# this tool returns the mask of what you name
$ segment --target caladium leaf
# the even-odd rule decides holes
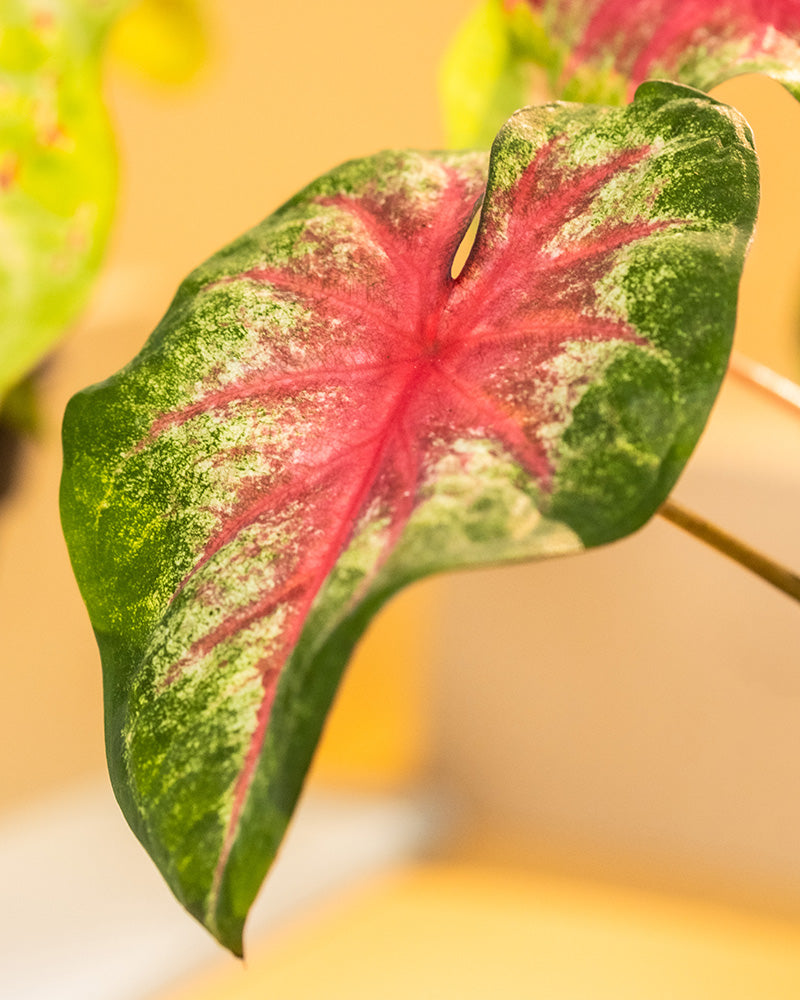
[[[100,91],[100,60],[110,24],[130,0],[52,0],[45,4],[27,0],[4,0],[0,24],[0,398],[32,369],[78,313],[97,270],[109,228],[116,182],[116,161],[110,129]]]
[[[144,349],[123,371],[72,399],[65,418],[62,517],[73,563],[97,634],[105,672],[108,754],[115,791],[130,823],[182,902],[228,947],[240,954],[244,920],[288,822],[346,658],[371,615],[399,586],[436,570],[568,553],[620,537],[641,526],[664,499],[698,439],[723,374],[732,336],[739,276],[757,208],[757,166],[748,127],[734,111],[684,87],[645,84],[627,109],[557,105],[520,111],[499,133],[488,164],[484,153],[389,152],[346,164],[321,178],[190,275]],[[462,273],[451,276],[453,254],[483,196],[477,239]]]
[[[455,145],[479,140],[489,130],[493,131],[516,107],[529,102],[534,67],[545,73],[553,95],[571,100],[623,103],[645,79],[668,78],[706,91],[732,77],[750,72],[767,73],[800,99],[800,2],[794,0],[631,0],[484,0],[461,28],[446,58],[442,78],[442,96],[451,139]]]

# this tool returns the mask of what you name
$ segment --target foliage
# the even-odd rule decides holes
[[[560,99],[618,104],[628,100],[637,86],[646,79],[667,78],[707,91],[737,74],[764,72],[800,98],[800,7],[795,0],[777,0],[767,3],[756,0],[677,0],[668,4],[641,0],[543,0],[482,0],[454,40],[443,66],[441,89],[451,142],[456,146],[487,142],[507,116],[545,89]]]
[[[112,131],[102,97],[101,75],[103,59],[115,22],[123,15],[115,48],[150,73],[176,83],[194,73],[203,54],[201,21],[193,3],[164,0],[53,0],[45,5],[29,0],[4,0],[0,26],[0,304],[0,402],[37,364],[75,318],[85,302],[103,256],[114,208],[117,166]],[[8,407],[0,419],[10,421],[12,412]]]
[[[572,552],[620,537],[641,526],[666,497],[701,432],[724,372],[732,336],[739,276],[758,205],[758,171],[750,133],[740,115],[696,91],[668,83],[647,83],[627,108],[552,105],[512,116],[486,154],[391,152],[346,164],[320,178],[262,223],[190,274],[141,354],[116,376],[75,396],[66,414],[62,515],[73,564],[97,634],[105,671],[109,761],[115,790],[130,823],[186,907],[232,950],[241,954],[243,923],[291,814],[345,660],[371,615],[398,587],[436,570]],[[453,256],[475,211],[481,212],[476,241],[462,273],[452,276]]]
[[[25,0],[7,0],[3,12],[0,54],[0,224],[3,234],[0,262],[0,400],[32,368],[77,313],[97,269],[109,226],[115,188],[114,152],[110,128],[100,95],[99,78],[101,54],[111,24],[125,0],[95,4],[84,0],[65,0],[46,9]]]

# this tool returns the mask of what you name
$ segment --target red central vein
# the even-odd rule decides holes
[[[192,644],[185,658],[175,664],[165,681],[164,687],[175,681],[186,664],[196,658],[205,656],[221,642],[240,632],[275,610],[311,581],[313,589],[309,603],[322,582],[313,583],[313,572],[300,568],[281,586],[230,617]],[[370,468],[375,470],[373,475],[368,470],[363,491],[359,489],[355,503],[360,508],[379,475],[388,440],[393,435],[398,439],[407,484],[416,487],[418,465],[414,461],[416,454],[397,411],[406,408],[409,394],[401,393],[402,397],[392,416],[379,431],[363,440],[352,444],[329,463],[312,484],[306,483],[294,488],[295,498],[321,485],[332,473],[331,465],[340,466],[357,450],[378,440],[378,446]],[[263,500],[241,514],[236,523],[215,539],[181,584],[173,600],[191,577],[244,528],[249,526],[263,516],[291,502],[291,497],[283,495],[276,501],[271,497],[268,504]],[[415,489],[411,488],[405,491],[401,510],[404,514],[394,520],[392,528],[402,530],[413,506]],[[351,504],[341,518],[343,526],[342,535],[348,534],[351,519],[355,520],[356,512]],[[336,552],[324,566],[323,577],[327,575],[341,552]],[[337,547],[335,539],[329,550]],[[415,375],[408,383],[417,380]]]
[[[308,588],[303,606],[296,615],[301,620],[320,587],[333,567],[351,535],[362,507],[380,473],[386,453],[399,422],[399,416],[407,406],[417,379],[416,372],[404,381],[385,420],[375,434],[371,436],[368,443],[375,442],[374,453],[363,475],[358,479],[352,495],[345,507],[336,517],[340,525],[323,551],[322,557],[315,560],[317,564],[313,585]],[[294,637],[289,637],[286,645],[293,645]]]
[[[284,508],[319,489],[332,478],[339,467],[352,457],[354,452],[366,447],[382,435],[380,430],[362,439],[351,442],[337,454],[327,460],[325,466],[300,482],[291,482],[270,492],[242,510],[234,517],[226,521],[224,528],[209,540],[201,556],[188,572],[174,592],[170,602],[174,602],[190,580],[216,555],[246,528],[279,509]],[[269,597],[254,606],[253,610],[232,631],[225,622],[210,634],[214,641],[207,641],[208,637],[193,644],[183,660],[179,664],[190,661],[196,652],[200,652],[204,655],[213,647],[214,643],[245,627],[262,614],[267,613],[284,598],[274,601]],[[173,680],[180,674],[179,670],[173,677],[171,671],[169,681]]]
[[[307,612],[350,537],[361,509],[380,474],[385,457],[400,420],[400,416],[411,398],[417,377],[414,372],[403,384],[387,417],[376,436],[377,444],[374,454],[365,472],[358,481],[345,509],[338,519],[340,525],[313,570],[312,577],[292,615],[294,621],[285,634],[282,646],[291,649],[295,643]],[[223,847],[216,866],[212,883],[218,893],[226,864],[236,837],[239,821],[263,746],[276,685],[272,684],[264,689],[264,696],[257,715],[257,720],[234,791],[230,816],[223,839]],[[271,661],[265,661],[262,668],[262,684],[267,676],[278,669]],[[210,900],[212,907],[216,897],[212,894]]]

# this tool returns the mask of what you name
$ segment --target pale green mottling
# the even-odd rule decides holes
[[[630,112],[552,106],[514,118],[494,146],[488,194],[471,263],[452,287],[445,284],[450,261],[413,257],[414,247],[456,242],[481,191],[483,156],[387,153],[336,168],[190,276],[141,355],[122,373],[70,402],[65,427],[64,521],[74,564],[102,643],[108,699],[109,755],[116,791],[132,824],[183,902],[237,953],[244,919],[291,813],[346,656],[378,605],[403,584],[440,570],[576,552],[635,530],[665,498],[701,428],[729,347],[736,279],[755,208],[757,185],[750,146],[727,157],[734,193],[693,184],[713,146],[683,142],[688,167],[669,177],[665,123],[686,137],[698,121],[710,135],[741,136],[728,118],[687,90],[649,88]],[[537,281],[549,270],[535,237],[525,244],[525,224],[536,234],[537,204],[518,204],[513,186],[543,143],[560,135],[546,168],[569,183],[589,163],[648,143],[652,155],[608,183],[546,249],[568,253],[603,220],[680,220],[668,233],[636,228],[637,247],[612,248],[578,280],[550,267],[553,311],[585,310],[593,336],[614,337],[617,331],[591,319],[621,321],[615,343],[583,343],[556,323],[553,360],[538,362],[524,348],[536,331]],[[446,233],[435,211],[445,162],[460,169],[458,192],[448,205]],[[428,300],[441,307],[441,330],[454,338],[434,360],[425,311]],[[479,278],[510,261],[505,314]],[[381,238],[395,224],[409,251],[388,262]],[[510,215],[521,221],[522,253],[504,258]],[[533,320],[507,339],[503,325],[519,303]],[[376,232],[347,209],[347,199],[375,216]],[[263,746],[258,725],[259,707],[270,706]],[[264,701],[265,682],[279,676],[274,702]],[[719,277],[711,288],[697,279],[713,264]],[[570,212],[555,198],[550,209]]]
[[[387,221],[394,224],[408,224],[408,208],[413,215],[424,215],[436,206],[443,186],[447,180],[444,165],[449,162],[461,166],[460,154],[450,160],[445,154],[439,162],[426,155],[410,153],[407,157],[403,171],[388,172],[382,177],[375,179],[376,188],[385,196],[399,196],[395,215],[388,214]],[[405,205],[406,210],[401,209],[401,205]]]
[[[558,554],[582,549],[580,539],[569,529],[542,516],[537,503],[537,492],[530,479],[493,441],[466,439],[455,442],[450,453],[440,459],[429,474],[421,492],[421,499],[381,576],[389,576],[394,573],[404,576],[414,567],[425,572],[482,562],[492,562]]]
[[[146,821],[162,865],[167,865],[177,883],[190,885],[199,877],[210,884],[214,865],[202,847],[211,832],[220,837],[232,818],[234,782],[249,748],[264,690],[251,656],[215,660],[214,670],[188,672],[164,692],[153,686],[146,666],[141,672],[131,691],[131,723],[125,734],[126,759],[132,791]],[[214,758],[229,780],[210,783],[209,758]],[[204,904],[184,895],[184,904],[195,910]],[[186,842],[185,829],[194,830],[195,836]],[[208,795],[213,786],[218,791]]]
[[[85,0],[49,0],[48,4],[26,0],[3,0],[0,18],[0,328],[0,398],[41,359],[79,312],[98,267],[109,227],[115,188],[116,161],[110,130],[100,91],[100,61],[108,25],[131,0],[91,4]]]
[[[391,525],[389,516],[378,516],[373,506],[373,517],[363,517],[354,530],[352,539],[339,557],[315,600],[309,615],[307,628],[318,631],[321,640],[352,611],[357,602],[365,597],[364,587],[371,579],[382,557],[386,555],[388,538]]]
[[[628,315],[628,295],[624,279],[628,268],[628,262],[623,252],[614,266],[598,279],[594,287],[599,311],[606,317],[625,321]]]

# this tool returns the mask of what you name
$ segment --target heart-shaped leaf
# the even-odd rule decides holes
[[[105,670],[108,754],[115,789],[128,820],[183,903],[228,947],[240,954],[243,922],[289,820],[345,660],[371,615],[401,585],[436,570],[572,552],[626,535],[647,520],[666,496],[697,440],[725,369],[733,328],[739,275],[757,207],[757,166],[747,126],[735,112],[684,87],[647,83],[628,109],[555,105],[521,111],[500,131],[487,169],[483,153],[390,152],[346,164],[324,176],[189,276],[141,354],[115,377],[74,397],[66,413],[62,513],[71,556],[98,638]],[[485,190],[476,242],[462,273],[451,277],[452,257]]]
[[[443,67],[441,90],[450,137],[454,145],[470,144],[492,133],[512,110],[530,101],[536,66],[546,76],[552,95],[571,100],[623,103],[644,79],[667,78],[706,91],[732,77],[749,72],[765,73],[783,84],[794,96],[800,98],[800,7],[795,0],[670,0],[583,0],[484,0],[463,24],[449,51]]]

